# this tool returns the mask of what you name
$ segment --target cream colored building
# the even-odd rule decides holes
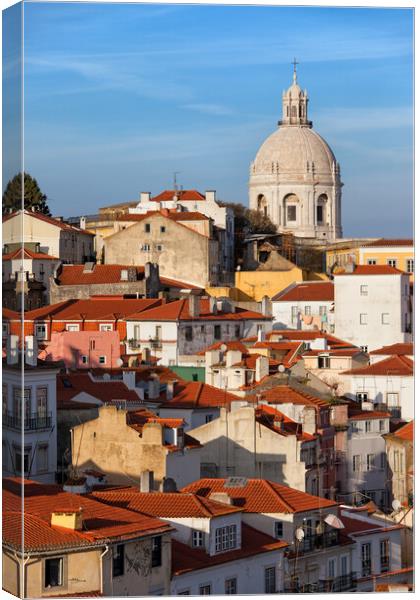
[[[165,214],[158,212],[141,215],[124,215],[115,225],[116,229],[115,233],[105,238],[104,243],[105,264],[142,265],[151,262],[159,265],[159,272],[162,277],[174,279],[202,287],[217,284],[219,275],[218,242],[213,237],[211,220],[198,213],[185,213],[186,217],[181,217],[181,213],[170,213]]]
[[[283,117],[278,129],[267,138],[260,147],[250,168],[249,195],[250,208],[264,213],[277,225],[280,232],[289,231],[300,237],[318,238],[328,240],[342,237],[341,216],[341,188],[340,167],[332,151],[324,139],[312,129],[312,122],[308,120],[308,96],[306,90],[302,90],[298,84],[295,68],[292,85],[283,94]]]
[[[268,478],[273,481],[284,484],[299,490],[317,494],[319,490],[319,475],[314,467],[319,450],[319,441],[309,419],[305,419],[301,428],[298,424],[278,411],[266,406],[255,407],[244,404],[231,405],[231,410],[221,409],[219,418],[194,429],[189,433],[202,443],[201,458],[201,472],[203,477],[253,477]]]
[[[92,260],[94,252],[94,234],[70,225],[60,220],[49,217],[40,213],[25,210],[13,213],[3,218],[2,232],[3,236],[3,249],[5,253],[10,252],[24,244],[28,246],[37,245],[39,251],[48,255],[59,258],[63,263],[79,264]]]
[[[131,485],[135,482],[140,485],[141,473],[147,470],[153,473],[155,487],[162,485],[165,478],[172,478],[179,487],[199,478],[200,468],[200,444],[194,439],[184,433],[182,419],[165,420],[151,418],[149,412],[144,419],[141,413],[131,412],[106,405],[99,408],[99,414],[97,418],[72,428],[72,463],[75,468],[82,470],[93,468],[105,473],[110,483]]]

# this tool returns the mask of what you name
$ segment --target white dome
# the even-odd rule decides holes
[[[333,179],[334,166],[336,162],[333,152],[323,138],[309,127],[288,126],[280,127],[265,140],[258,151],[251,170],[251,176],[276,173],[281,175],[281,180],[300,181],[310,172],[323,178],[327,177]]]

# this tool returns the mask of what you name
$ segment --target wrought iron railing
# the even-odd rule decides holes
[[[288,593],[323,593],[327,592],[335,593],[353,591],[357,588],[357,580],[356,573],[352,572],[351,573],[333,578],[331,578],[310,583],[301,583],[292,580],[289,584],[286,584],[284,592]]]
[[[32,413],[24,417],[23,428],[26,431],[32,431],[51,428],[52,424],[52,413],[46,413],[44,416],[37,413]],[[11,429],[22,430],[22,420],[21,415],[17,415],[9,412],[3,413],[3,426]]]
[[[328,531],[321,534],[306,535],[300,543],[298,551],[299,553],[304,552],[309,552],[315,550],[329,547],[334,546],[339,544],[339,534],[337,530],[331,530],[333,531]]]

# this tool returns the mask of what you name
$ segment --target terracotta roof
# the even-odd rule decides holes
[[[207,479],[203,478],[184,487],[182,492],[191,492],[201,496],[208,497],[215,492],[226,492],[232,500],[234,506],[240,506],[248,513],[282,513],[289,514],[330,507],[337,506],[336,502],[316,496],[264,479],[245,479],[245,484],[237,487],[226,486],[227,479]]]
[[[230,405],[231,402],[240,401],[239,397],[223,390],[209,385],[202,382],[182,381],[176,383],[172,400],[166,400],[166,396],[162,395],[163,404],[161,406],[165,408],[195,408],[224,407]]]
[[[174,200],[173,199],[176,194],[178,200],[183,201],[205,201],[205,196],[196,190],[165,190],[156,196],[151,198],[152,201],[161,202]]]
[[[391,414],[387,412],[382,411],[378,411],[362,410],[356,411],[351,410],[353,411],[349,411],[349,417],[348,415],[349,420],[362,420],[383,419],[390,418]]]
[[[167,209],[163,209],[159,211],[150,211],[144,214],[134,213],[126,213],[116,218],[116,221],[128,222],[129,221],[139,222],[154,216],[159,216],[164,217],[176,222],[191,221],[209,221],[210,218],[199,212],[169,210]]]
[[[313,406],[317,408],[322,408],[331,406],[326,400],[298,391],[287,385],[280,385],[270,389],[264,390],[260,394],[262,402],[270,404],[283,404],[290,403],[300,405],[304,405]]]
[[[302,424],[291,419],[273,407],[267,406],[269,405],[260,404],[255,411],[257,422],[282,436],[295,435],[299,441],[313,441],[317,439],[318,435],[311,435],[302,431]]]
[[[231,350],[235,350],[239,351],[244,354],[248,352],[248,348],[239,340],[234,340],[230,341],[224,341],[216,342],[197,353],[199,355],[204,355],[208,351],[216,350],[220,350],[222,345],[224,345],[227,347],[227,351]]]
[[[172,530],[171,526],[163,521],[116,507],[111,507],[86,496],[73,494],[63,491],[61,486],[45,484],[18,478],[3,479],[3,542],[16,549],[21,548],[22,536],[22,523],[24,528],[25,550],[40,551],[57,548],[61,549],[102,544],[111,541],[137,538]],[[83,516],[83,531],[74,531],[59,527],[52,527],[50,523],[52,511],[73,510],[81,507]],[[22,512],[22,481],[24,489],[24,516]]]
[[[136,411],[128,411],[126,414],[126,424],[141,435],[145,425],[151,423],[156,423],[160,424],[162,428],[178,428],[184,425],[184,419],[168,418],[160,418],[150,411],[146,409],[141,409]],[[201,444],[197,439],[186,433],[184,433],[183,448],[202,448]],[[163,444],[169,452],[175,452],[180,450],[180,446],[164,442]]]
[[[353,272],[348,272],[336,273],[335,277],[346,275],[400,275],[404,273],[404,272],[394,267],[387,265],[355,265]]]
[[[408,423],[404,425],[397,430],[392,434],[393,436],[403,440],[413,442],[414,438],[414,420],[413,420]]]
[[[315,350],[308,350],[302,353],[302,356],[310,356],[327,355],[332,357],[337,356],[351,357],[362,352],[360,348],[355,347],[353,348],[339,348],[327,350],[323,350],[319,349]]]
[[[283,341],[277,342],[265,341],[260,342],[256,342],[251,348],[259,349],[266,348],[275,351],[283,351],[284,355],[281,357],[277,357],[285,367],[290,367],[294,364],[299,360],[298,352],[302,345],[302,341]]]
[[[27,259],[50,260],[55,260],[59,261],[60,259],[42,252],[35,252],[26,247],[24,248],[19,248],[14,251],[9,253],[2,256],[3,261],[17,259]]]
[[[2,311],[3,320],[7,319],[8,320],[21,320],[21,313],[4,307],[3,306]]]
[[[414,346],[412,342],[408,343],[397,343],[387,346],[385,346],[376,350],[369,352],[369,354],[374,355],[403,355],[412,356],[414,353]]]
[[[313,282],[295,283],[293,287],[282,291],[272,297],[272,301],[280,301],[284,302],[295,301],[334,301],[334,283],[330,281],[317,281]]]
[[[163,518],[210,518],[233,513],[242,512],[241,508],[235,507],[190,493],[182,493],[178,492],[170,493],[157,492],[143,493],[134,488],[124,488],[120,490],[99,491],[99,489],[91,494],[94,498],[104,503],[139,512],[146,515]]]
[[[384,247],[393,246],[413,246],[413,239],[392,239],[382,238],[363,245],[363,247],[379,247],[386,246]]]
[[[368,535],[374,533],[378,533],[391,531],[395,529],[400,529],[404,526],[397,524],[393,524],[393,525],[368,522],[364,520],[357,519],[348,517],[343,515],[342,511],[340,511],[340,519],[343,523],[346,528],[342,531],[347,535],[359,536]]]
[[[91,284],[118,283],[122,282],[121,275],[121,270],[136,269],[137,280],[144,279],[145,266],[136,267],[120,265],[102,264],[95,264],[92,271],[84,271],[84,265],[62,265],[61,271],[57,277],[59,285],[82,285]]]
[[[94,381],[88,372],[84,371],[78,371],[65,374],[57,374],[57,409],[90,408],[97,405],[92,403],[78,402],[76,403],[73,399],[81,393],[85,393],[100,401],[100,403],[109,403],[113,401],[126,401],[128,405],[133,404],[138,404],[142,401],[134,390],[129,390],[123,381],[110,380],[106,381]]]
[[[210,302],[208,298],[200,298],[200,314],[196,317],[191,317],[189,309],[189,299],[183,299],[167,303],[143,312],[138,316],[134,311],[128,318],[135,319],[143,321],[174,321],[185,320],[189,321],[200,320],[261,320],[271,320],[273,317],[267,317],[260,313],[236,307],[233,307],[233,312],[228,312],[218,311],[214,313],[210,311]]]
[[[220,553],[212,556],[208,555],[204,549],[197,548],[193,548],[174,539],[172,541],[172,576],[181,575],[189,572],[207,568],[253,556],[259,554],[281,549],[285,548],[289,545],[281,540],[277,540],[245,524],[242,524],[241,539],[241,548]]]
[[[406,356],[402,355],[399,356],[395,355],[371,365],[342,372],[341,374],[349,375],[382,376],[394,375],[399,376],[413,376],[413,369],[414,365],[412,360]]]
[[[34,212],[25,210],[23,215],[33,218],[37,219],[58,227],[64,230],[68,230],[87,235],[94,236],[95,234],[85,230],[80,229],[65,222],[43,214],[39,212]],[[3,222],[5,222],[23,212],[20,210],[3,217]]]
[[[327,343],[330,348],[347,348],[351,347],[355,348],[355,346],[349,342],[340,339],[330,334],[320,331],[314,330],[310,331],[296,330],[274,330],[267,333],[265,337],[269,340],[275,339],[279,337],[282,339],[290,340],[311,341],[322,338],[327,340]]]
[[[84,320],[91,320],[108,319],[112,320],[125,318],[133,313],[138,314],[162,303],[162,299],[124,299],[120,297],[104,296],[101,297],[97,296],[92,298],[79,300],[75,299],[69,300],[30,311],[25,313],[25,320],[42,320],[52,318],[57,321],[72,320],[82,320],[84,315]]]

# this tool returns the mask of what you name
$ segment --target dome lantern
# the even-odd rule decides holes
[[[308,101],[309,101],[306,90],[303,91],[297,83],[297,76],[296,65],[299,64],[294,58],[293,64],[294,68],[293,75],[293,83],[286,92],[283,92],[282,102],[283,106],[283,113],[282,120],[277,123],[281,126],[291,126],[312,127],[312,122],[308,121],[307,116]]]

